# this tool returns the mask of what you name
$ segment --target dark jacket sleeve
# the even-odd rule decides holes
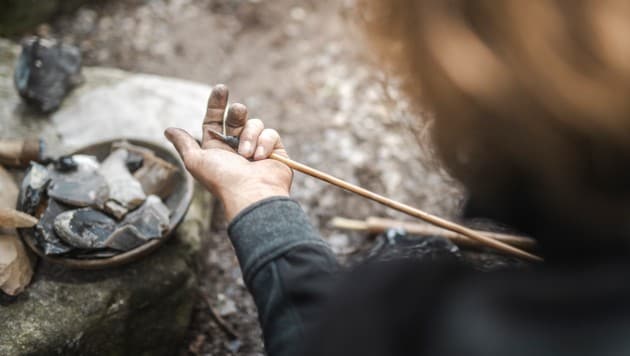
[[[263,332],[267,353],[272,356],[298,355],[307,335],[317,319],[319,309],[326,300],[335,275],[339,267],[334,255],[310,223],[306,215],[297,202],[285,197],[274,197],[259,202],[247,208],[235,217],[227,229],[243,272],[243,278],[256,303]]]

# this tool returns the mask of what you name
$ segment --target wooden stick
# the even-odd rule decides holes
[[[38,161],[42,159],[43,152],[43,141],[36,138],[28,138],[26,139],[0,139],[0,164],[20,167],[28,165],[30,161]]]
[[[459,245],[473,247],[479,247],[481,244],[477,241],[460,234],[427,224],[409,222],[377,217],[368,217],[365,221],[361,220],[356,220],[339,217],[335,217],[330,221],[330,225],[336,228],[358,231],[366,231],[373,234],[379,234],[390,228],[401,228],[412,235],[435,236],[446,238]],[[472,230],[481,234],[510,245],[529,251],[536,247],[536,241],[528,237],[499,233],[476,230]]]
[[[418,218],[447,230],[455,232],[477,241],[482,244],[496,249],[500,251],[533,261],[544,261],[541,257],[535,255],[491,238],[469,228],[441,218],[383,196],[325,173],[288,158],[272,152],[269,158],[276,160],[285,164],[293,169],[313,177],[329,183],[356,194],[412,216]]]
[[[425,221],[450,231],[458,233],[476,241],[486,246],[492,247],[500,251],[533,261],[544,261],[541,257],[535,255],[487,236],[466,227],[447,220],[443,219],[407,205],[388,198],[315,169],[286,157],[273,153],[268,157],[283,163],[293,169],[341,188],[394,209]],[[239,138],[235,136],[228,136],[208,128],[208,132],[221,140],[229,146],[236,150],[239,145]]]
[[[37,224],[38,220],[34,217],[28,214],[12,209],[0,208],[0,227],[15,228],[24,228],[31,227]]]

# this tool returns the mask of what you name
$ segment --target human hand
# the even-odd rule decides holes
[[[229,106],[226,119],[226,135],[240,136],[240,143],[237,152],[211,134],[208,129],[223,132],[223,120],[228,98],[228,88],[220,84],[213,88],[208,102],[206,115],[202,125],[203,133],[201,147],[191,135],[182,129],[168,128],[165,132],[165,136],[173,144],[183,160],[187,170],[205,187],[222,201],[228,221],[232,220],[238,213],[248,206],[263,199],[274,196],[288,196],[292,180],[292,170],[282,163],[268,158],[271,153],[288,157],[285,149],[281,142],[278,132],[272,129],[265,129],[262,121],[258,119],[247,120],[247,107],[237,102]]]

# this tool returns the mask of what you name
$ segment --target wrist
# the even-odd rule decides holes
[[[276,196],[289,196],[288,190],[281,187],[273,186],[261,186],[248,189],[246,188],[228,192],[225,192],[219,197],[223,204],[227,221],[229,222],[243,210],[253,204],[265,199]]]

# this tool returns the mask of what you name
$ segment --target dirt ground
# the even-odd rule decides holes
[[[226,83],[231,89],[231,100],[247,104],[252,117],[261,117],[267,126],[277,128],[293,158],[391,197],[448,218],[457,212],[461,195],[456,185],[432,163],[429,153],[418,144],[426,129],[426,121],[411,113],[396,84],[375,65],[375,59],[363,42],[355,2],[350,0],[127,0],[113,1],[83,7],[77,12],[40,27],[37,31],[50,33],[82,47],[86,65],[99,65],[181,78],[209,84]],[[264,353],[254,305],[243,284],[238,266],[225,232],[226,225],[220,209],[216,209],[207,256],[202,267],[205,274],[200,287],[213,309],[237,335],[237,339],[230,339],[213,318],[207,305],[200,300],[182,355],[259,355]],[[402,216],[335,188],[298,174],[295,178],[292,194],[306,209],[310,217],[344,262],[355,263],[373,243],[363,234],[330,229],[327,224],[334,215],[362,219],[370,216]]]

